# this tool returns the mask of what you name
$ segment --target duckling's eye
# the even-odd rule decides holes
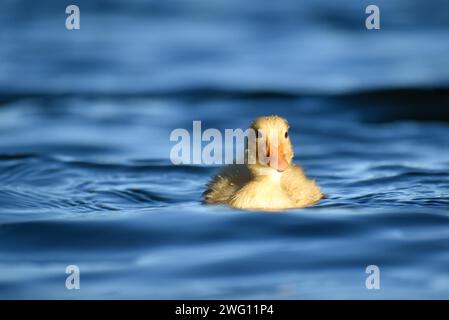
[[[286,130],[284,137],[287,138],[288,138],[288,132]]]

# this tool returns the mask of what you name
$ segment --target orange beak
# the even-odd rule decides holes
[[[280,172],[281,172],[285,171],[288,167],[289,165],[284,156],[282,143],[277,146],[276,146],[270,143],[267,143],[267,156],[269,160],[268,162],[270,166]]]

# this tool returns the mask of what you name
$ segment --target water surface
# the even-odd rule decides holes
[[[26,1],[4,1],[0,6],[0,222],[0,298],[200,299],[229,298],[262,299],[426,298],[449,299],[449,92],[448,33],[447,2],[377,1],[382,10],[382,30],[374,34],[363,29],[365,2],[344,1],[337,7],[324,0],[302,5],[293,0],[260,5],[260,1],[136,1],[79,2],[82,15],[81,30],[72,33],[64,29],[64,9],[50,1],[40,1],[41,12],[30,15]],[[204,128],[246,128],[254,117],[276,113],[289,119],[296,160],[321,187],[328,197],[313,207],[276,213],[249,212],[201,204],[205,184],[219,167],[171,164],[169,133],[176,128],[191,129],[193,120],[201,120]],[[65,289],[65,267],[74,264],[81,269],[81,290]],[[381,290],[365,289],[366,266],[375,264],[381,269]]]

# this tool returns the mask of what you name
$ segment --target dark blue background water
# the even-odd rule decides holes
[[[31,1],[3,0],[0,6],[0,298],[391,298],[449,298],[449,40],[449,5],[447,1],[375,1],[381,10],[381,31],[367,31],[364,26],[366,1],[312,1],[159,1],[76,1],[81,10],[81,30],[65,30],[65,3],[58,1]],[[202,120],[204,128],[245,128],[254,117],[267,114],[279,114],[289,119],[297,160],[329,197],[311,208],[280,213],[255,213],[202,205],[200,193],[217,168],[171,165],[169,132],[176,128],[191,128],[192,120]],[[377,264],[381,271],[381,290],[373,291],[365,289],[365,266]],[[81,268],[81,290],[65,289],[65,266],[75,264]]]

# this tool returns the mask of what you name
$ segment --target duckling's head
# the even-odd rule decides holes
[[[293,149],[288,132],[289,126],[287,120],[284,119],[278,116],[272,115],[274,116],[268,116],[260,117],[254,120],[250,128],[254,130],[255,134],[255,159],[253,156],[252,168],[258,170],[269,169],[276,170],[279,172],[283,172],[291,165],[293,157]],[[249,155],[247,159],[252,159]]]

